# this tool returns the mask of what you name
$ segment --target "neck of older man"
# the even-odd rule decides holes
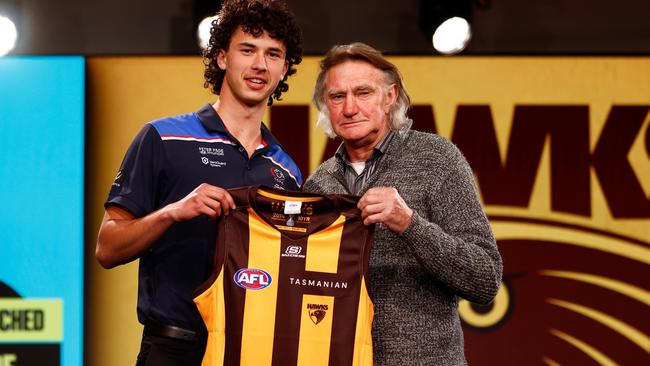
[[[344,145],[350,162],[364,162],[369,160],[372,156],[375,148],[385,137],[390,132],[390,128],[382,129],[376,133],[372,133],[361,139],[352,141],[348,140],[344,140]]]

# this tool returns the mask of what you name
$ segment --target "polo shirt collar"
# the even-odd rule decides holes
[[[222,120],[211,104],[207,103],[198,110],[197,114],[202,124],[206,130],[225,134],[232,137]],[[269,145],[280,145],[262,121],[261,126],[262,139]]]
[[[390,142],[392,138],[395,133],[393,130],[389,130],[389,132],[383,138],[374,148],[373,154],[369,160],[375,159],[385,154]],[[349,164],[349,158],[347,152],[345,148],[345,144],[344,142],[340,144],[335,153],[336,157],[347,164]]]

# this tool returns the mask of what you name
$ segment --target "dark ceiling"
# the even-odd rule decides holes
[[[195,54],[199,53],[194,32],[197,14],[216,5],[220,1],[176,0],[0,0],[0,11],[11,12],[18,20],[19,40],[13,55],[55,55],[70,54],[93,55],[143,55]],[[496,55],[510,54],[650,54],[650,1],[646,0],[554,0],[536,1],[514,0],[474,0],[472,4],[473,38],[464,54]],[[331,45],[359,41],[367,42],[389,54],[434,54],[430,41],[421,30],[422,20],[429,19],[419,10],[458,0],[288,0],[289,7],[294,11],[303,30],[306,54],[323,54]]]

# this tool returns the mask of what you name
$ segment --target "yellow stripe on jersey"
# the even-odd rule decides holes
[[[308,271],[330,273],[337,273],[339,259],[338,257],[345,220],[345,218],[342,214],[337,220],[332,223],[329,227],[308,237],[307,254],[305,264],[305,270]]]
[[[283,201],[290,200],[288,201],[305,202],[316,202],[324,199],[321,197],[299,197],[280,195],[265,191],[261,189],[257,189],[257,194],[273,199]]]
[[[300,330],[297,366],[328,366],[334,308],[334,297],[330,296],[321,296],[304,294],[302,302],[302,313],[300,323]]]
[[[250,290],[246,292],[242,331],[241,365],[254,365],[258,366],[269,365],[273,357],[273,337],[268,335],[274,335],[275,317],[277,300],[279,265],[279,252],[281,236],[277,230],[269,230],[267,225],[252,209],[248,209],[250,237],[248,268],[262,269],[270,274],[272,280],[270,285],[262,291]]]
[[[366,281],[362,278],[356,325],[355,336],[355,344],[353,356],[353,361],[352,365],[373,365],[373,355],[372,342],[371,327],[374,316],[374,306],[370,299],[366,286]]]
[[[194,299],[194,301],[206,325],[209,334],[206,349],[202,363],[203,366],[210,365],[223,365],[225,348],[225,308],[223,278],[223,271],[222,269],[215,281],[208,290],[202,293]]]

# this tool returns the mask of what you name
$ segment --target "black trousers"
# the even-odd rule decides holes
[[[190,341],[160,336],[143,334],[140,351],[137,359],[136,366],[200,366],[204,354],[206,343],[206,339],[202,338],[198,340]]]

